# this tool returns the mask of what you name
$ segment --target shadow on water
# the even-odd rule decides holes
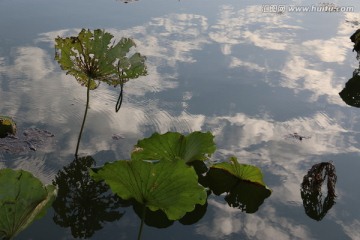
[[[335,203],[336,194],[335,193],[335,186],[337,179],[335,171],[335,167],[332,163],[328,162],[323,162],[313,165],[312,167],[304,177],[301,186],[301,195],[305,212],[309,217],[317,221],[321,221],[332,207]],[[326,196],[327,197],[323,198],[322,187],[325,181],[326,179],[327,192]]]
[[[343,101],[350,106],[359,108],[360,106],[360,62],[359,64],[359,68],[354,70],[352,78],[349,79],[345,86],[345,87],[339,94]],[[358,29],[350,38],[354,45],[353,51],[357,51],[357,59],[360,60],[360,29]]]
[[[95,161],[91,156],[87,156],[76,159],[67,166],[58,172],[53,183],[58,189],[58,195],[53,205],[55,212],[53,219],[55,223],[62,227],[70,227],[73,237],[78,238],[90,238],[96,231],[100,230],[105,222],[112,222],[120,219],[124,213],[120,209],[130,204],[110,192],[108,185],[103,182],[96,182],[89,176],[88,169],[95,166]]]

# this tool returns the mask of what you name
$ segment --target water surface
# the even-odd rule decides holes
[[[72,161],[85,104],[86,89],[62,71],[54,60],[54,38],[75,35],[83,28],[100,28],[110,32],[117,38],[132,37],[137,44],[137,51],[147,57],[148,75],[125,84],[125,98],[121,110],[116,114],[114,110],[119,90],[103,85],[91,92],[90,109],[79,153],[83,156],[92,155],[98,165],[112,160],[129,158],[130,152],[137,140],[158,132],[177,131],[185,134],[194,131],[211,131],[215,136],[215,141],[218,149],[211,159],[212,162],[224,161],[231,156],[236,156],[240,162],[256,165],[263,170],[265,183],[274,191],[255,214],[247,214],[228,206],[222,198],[209,198],[206,215],[198,222],[187,226],[176,222],[168,228],[145,227],[143,237],[147,239],[359,239],[360,211],[357,206],[360,195],[358,188],[360,163],[359,158],[360,122],[358,109],[346,105],[338,95],[358,65],[349,37],[358,28],[360,4],[355,1],[338,1],[334,3],[343,6],[354,6],[355,12],[330,13],[324,12],[275,14],[262,12],[263,1],[147,1],[137,1],[126,4],[120,1],[109,0],[103,1],[13,1],[1,0],[0,8],[0,114],[12,116],[17,122],[20,132],[30,127],[45,129],[55,134],[55,143],[36,151],[19,154],[0,153],[0,166],[28,170],[46,183],[51,183],[58,171]],[[337,169],[336,203],[321,221],[315,221],[305,214],[300,193],[300,185],[304,176],[313,164],[331,160]],[[102,224],[103,228],[95,232],[90,239],[135,239],[140,221],[131,208],[123,208],[125,213],[120,220]],[[54,213],[51,209],[46,217],[36,222],[28,229],[19,235],[18,239],[72,239],[71,230],[55,224],[52,220]],[[301,141],[286,136],[294,133],[310,137]],[[295,5],[311,5],[310,1],[291,1]],[[117,140],[112,139],[113,134],[123,136]]]

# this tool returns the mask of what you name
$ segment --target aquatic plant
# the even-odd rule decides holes
[[[0,239],[12,239],[31,224],[34,221],[44,216],[48,208],[49,208],[56,197],[56,188],[52,185],[45,186],[35,177],[30,173],[23,170],[1,169],[0,172]]]
[[[138,142],[135,146],[131,156],[132,159],[154,159],[175,160],[180,159],[188,163],[189,163],[195,160],[199,160],[203,161],[208,159],[215,151],[216,147],[213,140],[214,136],[209,132],[205,133],[199,132],[193,132],[186,136],[183,135],[177,132],[168,132],[164,134],[154,133],[150,138],[146,138],[138,141]]]
[[[229,162],[214,164],[209,171],[203,161],[207,160],[216,149],[212,133],[193,132],[186,136],[176,132],[169,132],[164,134],[155,133],[150,137],[138,141],[134,148],[130,160],[119,160],[111,163],[107,163],[102,167],[90,170],[90,174],[96,181],[105,181],[113,192],[125,200],[135,200],[134,211],[140,214],[141,222],[138,235],[140,240],[146,215],[150,211],[155,212],[162,211],[170,221],[164,222],[162,227],[171,225],[171,221],[181,219],[184,224],[193,222],[185,218],[186,214],[193,212],[197,207],[196,217],[202,217],[206,210],[206,206],[202,208],[201,205],[206,205],[208,194],[212,191],[217,195],[224,192],[228,193],[226,199],[231,207],[236,207],[248,213],[254,213],[265,199],[270,196],[271,190],[267,188],[262,179],[262,173],[257,167],[238,163],[236,158],[231,158]],[[220,182],[228,176],[227,187],[220,190],[215,183]],[[216,171],[220,171],[220,175],[213,175]],[[142,206],[140,210],[137,205]]]
[[[215,195],[219,195],[226,193],[225,197],[226,202],[232,207],[237,208],[247,213],[255,213],[266,198],[271,195],[271,190],[265,185],[261,171],[258,167],[246,164],[240,164],[235,157],[231,157],[228,162],[223,162],[212,165],[206,175],[206,179],[209,187]]]
[[[120,85],[120,94],[115,108],[118,112],[122,102],[123,86],[129,79],[133,79],[147,74],[145,63],[146,58],[139,53],[135,53],[131,54],[131,50],[136,46],[134,41],[129,38],[122,38],[118,43],[112,42],[113,35],[103,30],[98,29],[93,31],[82,29],[78,36],[66,37],[67,38],[57,37],[55,40],[55,58],[66,73],[72,75],[83,86],[87,86],[86,99],[86,105],[83,119],[76,147],[75,155],[77,158],[79,145],[86,118],[89,104],[89,91],[97,88],[101,82],[106,83],[115,87]]]

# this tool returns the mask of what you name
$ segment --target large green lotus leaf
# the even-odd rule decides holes
[[[57,37],[55,47],[56,52],[55,57],[63,70],[67,71],[67,74],[73,75],[81,85],[87,86],[90,77],[90,89],[95,89],[101,81],[102,81],[114,86],[123,83],[129,79],[136,78],[147,73],[145,63],[145,57],[140,55],[139,53],[135,53],[129,57],[128,54],[135,45],[134,41],[128,38],[123,38],[116,44],[112,43],[113,35],[109,33],[99,29],[93,31],[82,29],[78,36],[65,38]]]
[[[212,168],[221,169],[226,171],[233,175],[241,180],[248,181],[259,184],[263,186],[266,186],[264,182],[263,181],[263,176],[260,169],[258,167],[246,164],[242,164],[238,163],[237,158],[233,157],[231,157],[229,162],[224,162],[216,164],[210,167]]]
[[[152,211],[160,210],[164,211],[167,216],[170,220],[176,220],[181,218],[187,212],[194,210],[196,204],[205,204],[207,196],[205,189],[197,183],[197,176],[193,168],[188,166],[182,161],[128,161],[122,160],[107,164],[95,172],[91,171],[91,176],[96,180],[103,180],[109,185],[113,192],[117,194],[124,199],[134,199],[138,202],[145,205]]]
[[[204,133],[200,132],[193,132],[186,136],[176,132],[167,132],[169,133],[162,134],[154,133],[150,138],[146,138],[142,140],[138,141],[136,145],[132,154],[132,159],[138,160],[142,160],[151,159],[151,160],[160,159],[170,160],[181,159],[187,162],[198,160],[205,160],[217,149],[213,140],[214,136],[209,132]]]
[[[44,216],[48,208],[50,207],[56,196],[56,188],[51,185],[45,186],[35,177],[30,173],[22,170],[2,169],[0,171],[0,238],[10,239],[16,236],[20,232],[30,225],[33,221]]]

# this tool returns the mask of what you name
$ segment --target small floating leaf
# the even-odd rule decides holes
[[[262,173],[257,167],[245,164],[239,164],[236,158],[230,158],[230,162],[218,163],[211,167],[209,171],[206,175],[206,182],[213,193],[220,196],[223,193],[227,193],[225,199],[231,207],[238,208],[247,213],[252,213],[256,212],[265,199],[271,195],[271,190],[267,188],[262,179]]]
[[[186,136],[176,132],[167,132],[169,133],[161,134],[155,133],[150,137],[139,141],[136,145],[132,154],[132,159],[165,159],[171,161],[177,159],[181,159],[188,163],[195,160],[200,160],[204,161],[214,152],[216,148],[215,144],[213,140],[214,136],[209,132],[204,133],[200,132],[193,132]]]
[[[35,177],[30,173],[22,170],[2,169],[0,171],[0,238],[10,239],[16,236],[20,232],[30,225],[33,221],[42,217],[45,215],[46,211],[51,205],[56,196],[56,188],[52,185],[45,186]]]
[[[205,204],[207,197],[205,189],[198,184],[197,176],[193,168],[188,166],[182,161],[161,161],[155,164],[147,162],[134,160],[130,161],[121,160],[115,162],[106,164],[96,172],[91,171],[90,174],[95,180],[104,180],[110,187],[112,191],[124,199],[134,199],[141,204],[145,204],[151,211],[161,210],[165,212],[170,221],[179,219],[187,213],[193,211],[196,204]]]
[[[230,157],[230,162],[226,162],[215,164],[210,168],[212,168],[221,169],[226,171],[233,175],[241,180],[248,181],[259,184],[263,186],[266,186],[264,182],[263,181],[263,176],[260,169],[258,167],[246,164],[240,164],[235,157]]]

